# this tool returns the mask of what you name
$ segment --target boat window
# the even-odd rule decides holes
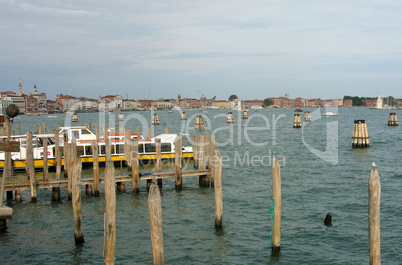
[[[84,147],[82,146],[77,146],[77,154],[81,156],[82,155],[84,155]]]
[[[171,152],[171,144],[169,143],[161,143],[161,152]]]
[[[138,151],[139,153],[143,153],[144,151],[144,145],[143,144],[139,144],[138,147]]]
[[[54,145],[55,143],[55,138],[54,137],[50,137],[48,138],[47,139],[48,145]]]
[[[115,155],[115,150],[114,145],[111,145],[110,148],[112,156],[114,153]]]
[[[100,154],[105,155],[105,145],[100,145]]]
[[[91,132],[90,131],[86,129],[82,129],[81,132],[83,134],[91,134]]]
[[[71,135],[72,135],[72,139],[79,139],[80,137],[80,131],[78,130],[72,130]]]
[[[37,138],[36,142],[37,140],[37,147],[43,147],[43,139],[41,138]]]
[[[87,156],[92,155],[92,150],[91,146],[85,146],[85,155]]]
[[[156,152],[155,144],[153,143],[148,143],[146,144],[145,145],[145,153],[149,153]]]
[[[124,154],[124,145],[122,144],[116,144],[116,154]]]

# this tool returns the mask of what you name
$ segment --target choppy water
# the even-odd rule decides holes
[[[214,192],[212,188],[199,188],[197,178],[185,178],[183,191],[175,192],[173,180],[164,180],[162,192],[165,264],[369,264],[368,233],[368,180],[372,162],[376,162],[381,181],[381,250],[383,264],[401,264],[402,251],[400,222],[402,218],[402,167],[401,162],[402,136],[400,127],[387,127],[389,110],[370,110],[366,108],[341,108],[339,117],[312,116],[318,118],[301,129],[292,129],[294,111],[281,109],[250,111],[248,120],[237,119],[240,114],[234,110],[235,124],[228,126],[225,121],[228,110],[186,111],[190,127],[194,128],[195,118],[191,115],[202,114],[207,127],[203,132],[215,134],[222,155],[227,158],[223,168],[223,230],[214,229]],[[103,215],[105,211],[104,194],[99,197],[86,196],[82,189],[83,231],[86,243],[78,248],[74,243],[72,206],[67,199],[67,191],[62,189],[61,202],[51,202],[51,190],[39,190],[37,203],[30,202],[29,191],[23,192],[23,202],[5,201],[14,210],[13,219],[7,221],[8,230],[0,235],[0,264],[103,264]],[[117,193],[117,231],[116,264],[148,264],[152,263],[145,182],[141,182],[140,194],[136,195],[131,193],[131,183],[127,183],[125,193]],[[282,164],[282,219],[281,252],[279,256],[271,256],[270,241],[271,215],[269,211],[272,196],[270,160],[274,155],[280,157]],[[353,119],[365,119],[368,125],[370,149],[352,149]],[[154,134],[162,133],[164,127],[169,127],[171,133],[178,133],[183,127],[178,112],[158,112],[161,125],[154,127]],[[16,123],[20,122],[24,131],[34,129],[37,123],[46,121],[48,129],[58,127],[66,115],[57,118],[37,117],[17,117],[13,129],[17,130]],[[118,113],[106,114],[79,114],[79,123],[92,122],[95,127],[103,119],[110,126],[111,122],[117,122]],[[151,112],[125,113],[126,118],[131,117],[126,124],[134,128],[150,120]],[[328,211],[333,214],[332,227],[326,227],[323,223]],[[327,126],[334,137],[327,141]],[[189,133],[201,134],[190,129]]]

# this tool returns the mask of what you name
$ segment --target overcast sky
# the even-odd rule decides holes
[[[202,94],[208,98],[227,99],[233,93],[241,99],[259,99],[282,96],[287,92],[292,97],[319,98],[341,98],[345,95],[369,96],[374,97],[378,94],[402,98],[402,1],[383,0],[313,1],[228,0],[224,1],[183,0],[149,1],[117,0],[111,1],[98,0],[94,1],[82,0],[65,1],[57,0],[0,0],[0,91],[11,90],[17,92],[20,78],[25,92],[31,93],[35,83],[40,92],[46,92],[52,100],[57,93],[67,94],[70,89],[74,95],[96,98],[100,95],[117,94],[136,99],[176,98],[179,93],[182,97],[199,98]]]

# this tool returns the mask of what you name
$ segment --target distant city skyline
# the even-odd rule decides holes
[[[289,93],[291,97],[334,99],[346,95],[363,97],[390,96],[402,99],[402,15],[402,2],[389,0],[373,0],[368,2],[332,1],[190,1],[183,2],[171,1],[120,1],[116,3],[100,0],[95,5],[80,1],[58,2],[26,1],[12,1],[2,0],[0,12],[0,91],[17,91],[20,78],[26,93],[30,93],[35,85],[50,98],[55,98],[57,94],[67,94],[70,89],[74,96],[96,98],[100,95],[116,94],[133,99],[175,98],[179,94],[186,98],[215,97],[224,101],[233,93],[241,99],[263,99],[269,97],[279,97]]]

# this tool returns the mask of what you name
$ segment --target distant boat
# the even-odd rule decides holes
[[[339,116],[339,113],[331,112],[326,112],[321,115],[323,116]]]
[[[57,118],[59,116],[55,115],[49,115],[46,117],[51,118]]]
[[[303,109],[299,108],[297,108],[293,111],[296,112],[303,112]]]
[[[40,114],[38,113],[26,113],[27,116],[40,116]]]
[[[249,108],[251,109],[260,109],[264,108],[260,105],[254,105]]]

